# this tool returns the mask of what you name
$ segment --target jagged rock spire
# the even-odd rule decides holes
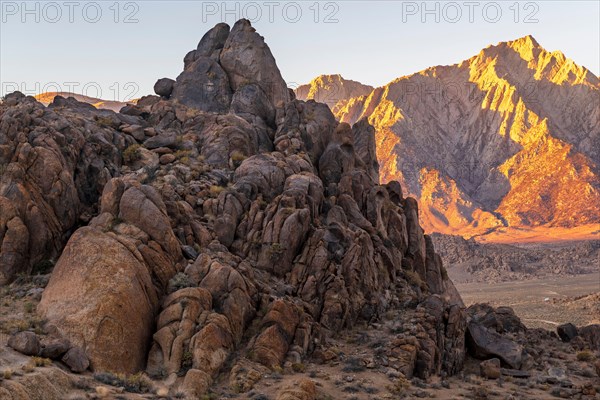
[[[184,70],[179,76],[173,86],[171,97],[182,104],[205,111],[223,113],[230,110],[235,113],[256,115],[270,125],[274,124],[274,108],[285,104],[291,99],[290,93],[271,52],[263,37],[257,33],[248,20],[240,19],[231,29],[226,23],[219,23],[204,35],[198,45],[197,49],[190,52],[184,58]],[[158,94],[165,97],[165,90],[161,90]]]

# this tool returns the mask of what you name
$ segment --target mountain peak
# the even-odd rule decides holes
[[[346,79],[340,74],[321,74],[312,79],[310,83],[308,84],[314,85],[318,85],[323,83],[324,82],[332,83],[336,82],[342,84],[349,82],[350,83],[359,83],[357,82],[352,80]]]
[[[541,48],[541,46],[537,40],[531,35],[526,35],[524,36],[519,38],[515,40],[507,42],[519,46],[531,48]]]
[[[506,46],[507,46],[517,52],[525,61],[530,61],[537,56],[540,52],[544,50],[535,39],[532,35],[528,35],[512,41],[506,42]]]
[[[309,83],[310,85],[315,86],[321,85],[326,82],[330,83],[335,82],[343,82],[346,80],[340,75],[342,74],[321,74],[312,79]]]
[[[174,80],[167,78],[159,79],[154,87],[156,94],[167,99],[173,99],[187,106],[207,112],[216,112],[225,113],[232,107],[238,107],[236,111],[248,111],[259,103],[263,108],[260,115],[270,124],[274,123],[274,108],[290,101],[290,93],[273,56],[263,37],[259,35],[248,20],[240,19],[231,28],[225,23],[218,23],[202,37],[196,49],[189,51],[184,58],[184,71]],[[243,104],[242,99],[248,100],[248,96],[259,96]]]
[[[534,70],[532,78],[536,80],[547,80],[558,85],[568,82],[572,84],[583,84],[595,87],[598,83],[597,77],[586,68],[578,65],[559,50],[547,51],[532,35],[527,35],[515,40],[502,42],[494,46],[490,46],[480,52],[478,56],[471,58],[469,62],[478,64],[477,69],[488,63],[487,58],[496,59],[499,67],[505,72],[524,83],[524,79],[531,79],[530,72]],[[519,58],[525,62],[525,68],[518,67]]]
[[[319,102],[327,103],[331,108],[340,101],[351,98],[367,95],[373,90],[373,86],[365,85],[356,81],[345,79],[339,74],[324,74],[316,77],[309,83],[298,87],[295,91],[298,99],[303,100],[313,99]]]

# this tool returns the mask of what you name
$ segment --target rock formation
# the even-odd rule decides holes
[[[97,204],[104,186],[112,176],[118,175],[121,164],[121,155],[128,145],[135,143],[135,139],[117,129],[122,126],[136,123],[138,118],[105,110],[97,110],[90,105],[78,102],[71,98],[56,97],[48,108],[33,99],[16,92],[7,96],[2,106],[0,128],[0,285],[9,282],[19,273],[42,272],[58,258],[68,238],[78,226],[86,223],[97,210]]]
[[[1,179],[0,235],[2,280],[6,282],[46,260],[57,261],[37,310],[48,320],[46,329],[74,345],[64,357],[74,371],[87,368],[79,356],[88,355],[91,370],[132,373],[145,369],[150,375],[167,378],[174,390],[183,390],[194,399],[208,392],[218,374],[229,370],[231,384],[247,391],[265,369],[278,369],[287,362],[310,357],[327,338],[362,321],[376,321],[389,312],[415,311],[417,341],[408,332],[395,344],[407,360],[403,367],[406,375],[456,374],[462,367],[465,351],[466,316],[460,299],[429,239],[418,224],[418,202],[405,196],[397,181],[380,186],[374,131],[365,119],[354,124],[338,123],[326,104],[295,100],[283,80],[269,48],[246,20],[239,20],[231,29],[225,24],[216,25],[184,59],[184,70],[176,80],[160,79],[155,86],[158,96],[147,96],[117,114],[59,97],[47,108],[30,97],[12,93],[0,107]],[[295,389],[281,394],[281,399],[297,397]]]
[[[600,124],[599,101],[600,81],[592,72],[568,59],[559,51],[547,52],[530,35],[516,40],[487,47],[474,57],[452,66],[437,66],[393,81],[368,93],[342,97],[332,107],[339,121],[353,123],[365,118],[375,127],[382,183],[397,179],[409,194],[417,198],[421,212],[420,218],[425,230],[467,236],[479,235],[504,227],[535,227],[539,226],[571,228],[595,223],[595,231],[600,218],[596,208],[600,200]],[[334,85],[329,96],[326,85],[309,85],[319,87],[319,96],[324,98],[340,92]],[[297,90],[300,99],[308,95],[306,85]]]

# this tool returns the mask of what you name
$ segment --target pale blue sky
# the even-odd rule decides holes
[[[346,78],[377,86],[399,77],[435,65],[453,64],[476,54],[487,45],[531,34],[548,50],[561,50],[570,58],[598,75],[600,70],[600,1],[486,1],[426,2],[394,1],[326,1],[320,2],[258,1],[254,2],[152,1],[119,2],[111,1],[76,1],[73,7],[62,2],[28,2],[25,11],[21,1],[1,1],[0,78],[2,94],[17,88],[29,95],[45,89],[82,92],[85,86],[88,96],[100,95],[109,100],[151,94],[156,78],[177,76],[183,68],[182,56],[195,47],[206,30],[223,20],[231,25],[241,16],[248,17],[270,46],[285,79],[291,85],[305,83],[318,74],[340,73]],[[131,23],[123,23],[128,15]]]

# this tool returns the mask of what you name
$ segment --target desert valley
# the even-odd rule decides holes
[[[292,90],[288,87],[267,44],[247,19],[230,26],[220,22],[185,56],[179,77],[157,79],[154,93],[127,103],[65,93],[7,94],[0,104],[0,400],[151,399],[356,400],[432,398],[441,399],[600,399],[600,81],[596,75],[558,51],[547,51],[532,35],[496,44],[455,65],[430,67],[379,87],[326,74]]]

